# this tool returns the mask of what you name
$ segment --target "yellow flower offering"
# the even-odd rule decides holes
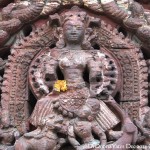
[[[58,92],[63,91],[63,92],[67,90],[67,85],[66,80],[57,80],[54,85],[54,89],[58,91]]]

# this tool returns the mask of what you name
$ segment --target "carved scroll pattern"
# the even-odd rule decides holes
[[[124,87],[120,90],[121,94],[120,101],[129,102],[127,101],[133,102],[133,105],[138,102],[141,108],[141,109],[145,106],[147,105],[148,101],[147,96],[148,98],[147,92],[148,94],[148,85],[147,70],[147,66],[143,57],[143,55],[139,48],[135,46],[135,44],[131,42],[130,41],[129,39],[124,37],[123,35],[119,33],[109,25],[106,25],[103,21],[102,24],[101,29],[98,30],[99,34],[97,42],[100,46],[106,48],[115,55],[118,60],[118,64],[122,70],[122,76],[119,78],[122,78],[122,86],[120,87]],[[138,113],[139,112],[138,107],[136,107]],[[135,115],[131,116],[134,117],[134,116]],[[137,117],[136,115],[135,118]]]

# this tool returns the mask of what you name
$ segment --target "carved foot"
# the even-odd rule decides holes
[[[117,140],[123,135],[123,131],[116,131],[110,130],[109,133],[109,139],[115,141],[113,140]]]

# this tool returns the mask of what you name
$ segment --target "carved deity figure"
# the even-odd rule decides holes
[[[62,113],[64,117],[73,118],[76,111],[80,109],[86,102],[89,97],[95,97],[99,94],[98,91],[99,89],[102,93],[101,86],[103,90],[102,77],[103,62],[100,60],[104,59],[100,58],[105,56],[104,54],[98,55],[97,51],[93,49],[90,43],[96,36],[93,32],[92,36],[92,29],[88,27],[90,23],[90,20],[85,12],[81,11],[80,12],[75,6],[71,11],[67,12],[61,17],[62,21],[62,28],[58,29],[59,34],[58,41],[56,44],[57,48],[51,49],[50,54],[50,59],[45,66],[46,73],[43,75],[51,81],[52,85],[50,85],[53,89],[51,93],[44,97],[39,100],[38,101],[32,114],[30,121],[34,126],[39,126],[41,122],[42,118],[52,113]],[[56,92],[57,89],[54,88],[54,82],[60,79],[57,73],[58,68],[62,72],[63,78],[67,84],[67,90],[65,91]],[[109,122],[107,128],[111,128],[120,122],[116,116],[115,116],[105,104],[102,105],[107,108],[106,109],[112,116],[111,120],[105,113],[105,117]],[[83,77],[84,71],[87,69],[89,72],[89,80],[90,86],[88,87],[86,82]]]
[[[70,142],[73,146],[75,148],[78,150],[81,150],[88,149],[90,146],[94,148],[98,147],[100,144],[102,148],[103,147],[106,145],[107,141],[105,133],[102,130],[97,123],[98,122],[93,121],[96,114],[100,109],[100,104],[98,100],[94,99],[89,99],[85,105],[77,112],[77,115],[78,117],[71,121],[70,120],[70,124],[68,127],[68,138]],[[81,144],[76,140],[76,136],[75,135],[82,139],[83,144]],[[99,140],[94,139],[94,137],[92,133],[96,134],[99,138]]]
[[[61,142],[61,136],[57,133],[60,132],[66,139],[68,137],[70,144],[77,149],[81,149],[88,144],[103,145],[107,144],[105,132],[111,130],[122,121],[109,107],[101,98],[101,94],[105,95],[105,102],[112,96],[108,95],[106,86],[109,82],[104,83],[104,70],[107,70],[109,66],[106,55],[98,50],[94,49],[91,44],[91,41],[96,39],[96,35],[91,27],[94,25],[100,25],[99,20],[88,16],[86,12],[82,11],[77,7],[73,7],[71,10],[63,14],[60,18],[56,15],[50,16],[51,21],[53,20],[62,27],[56,29],[55,35],[58,40],[55,48],[45,51],[41,58],[40,54],[37,59],[42,59],[40,66],[43,71],[42,72],[34,72],[37,82],[40,86],[39,91],[45,93],[37,102],[30,118],[30,123],[38,128],[31,132],[27,133],[15,143],[16,148],[29,149],[32,147],[34,149],[38,149],[37,147],[40,143],[47,144],[51,141],[55,144],[50,144],[42,149],[49,149],[54,150],[61,146],[63,139]],[[115,132],[120,136],[116,136],[120,139],[118,142],[124,140],[123,132]],[[59,118],[61,113],[62,116],[61,125],[52,125],[57,122],[57,118]],[[44,85],[43,77],[48,82],[48,85]],[[75,136],[76,135],[82,140],[79,143]],[[131,137],[127,143],[131,143],[133,137]],[[122,115],[122,111],[118,111],[118,115]],[[42,73],[42,78],[37,80]],[[54,114],[54,118],[48,117]],[[42,122],[46,119],[47,124]],[[47,96],[43,96],[46,92]],[[126,137],[125,131],[124,133]],[[58,146],[59,140],[60,142]]]
[[[99,146],[107,150],[106,145],[112,150],[116,150],[115,144],[124,147],[120,150],[129,149],[125,146],[132,144],[150,145],[150,115],[148,99],[150,95],[148,91],[150,72],[148,68],[150,65],[149,61],[150,37],[150,12],[146,9],[150,6],[141,4],[141,0],[54,0],[14,0],[12,3],[8,0],[0,0],[1,11],[0,28],[0,131],[0,149],[31,150],[66,150],[70,149],[81,150],[100,150]],[[128,115],[123,112],[125,109]],[[131,122],[135,120],[135,125]],[[87,148],[91,146],[95,148]]]

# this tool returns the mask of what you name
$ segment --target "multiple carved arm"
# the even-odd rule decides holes
[[[49,89],[53,89],[53,87],[54,83],[58,80],[57,73],[58,61],[54,58],[50,56],[50,57],[45,58],[45,60],[43,60],[43,66],[44,78],[45,80],[48,84],[47,85]]]
[[[89,74],[90,90],[90,96],[92,97],[96,97],[97,94],[100,94],[96,92],[99,92],[97,91],[100,86],[101,86],[102,82],[102,68],[100,68],[102,64],[101,63],[100,61],[96,61],[92,59],[89,60],[87,66],[88,64]]]

